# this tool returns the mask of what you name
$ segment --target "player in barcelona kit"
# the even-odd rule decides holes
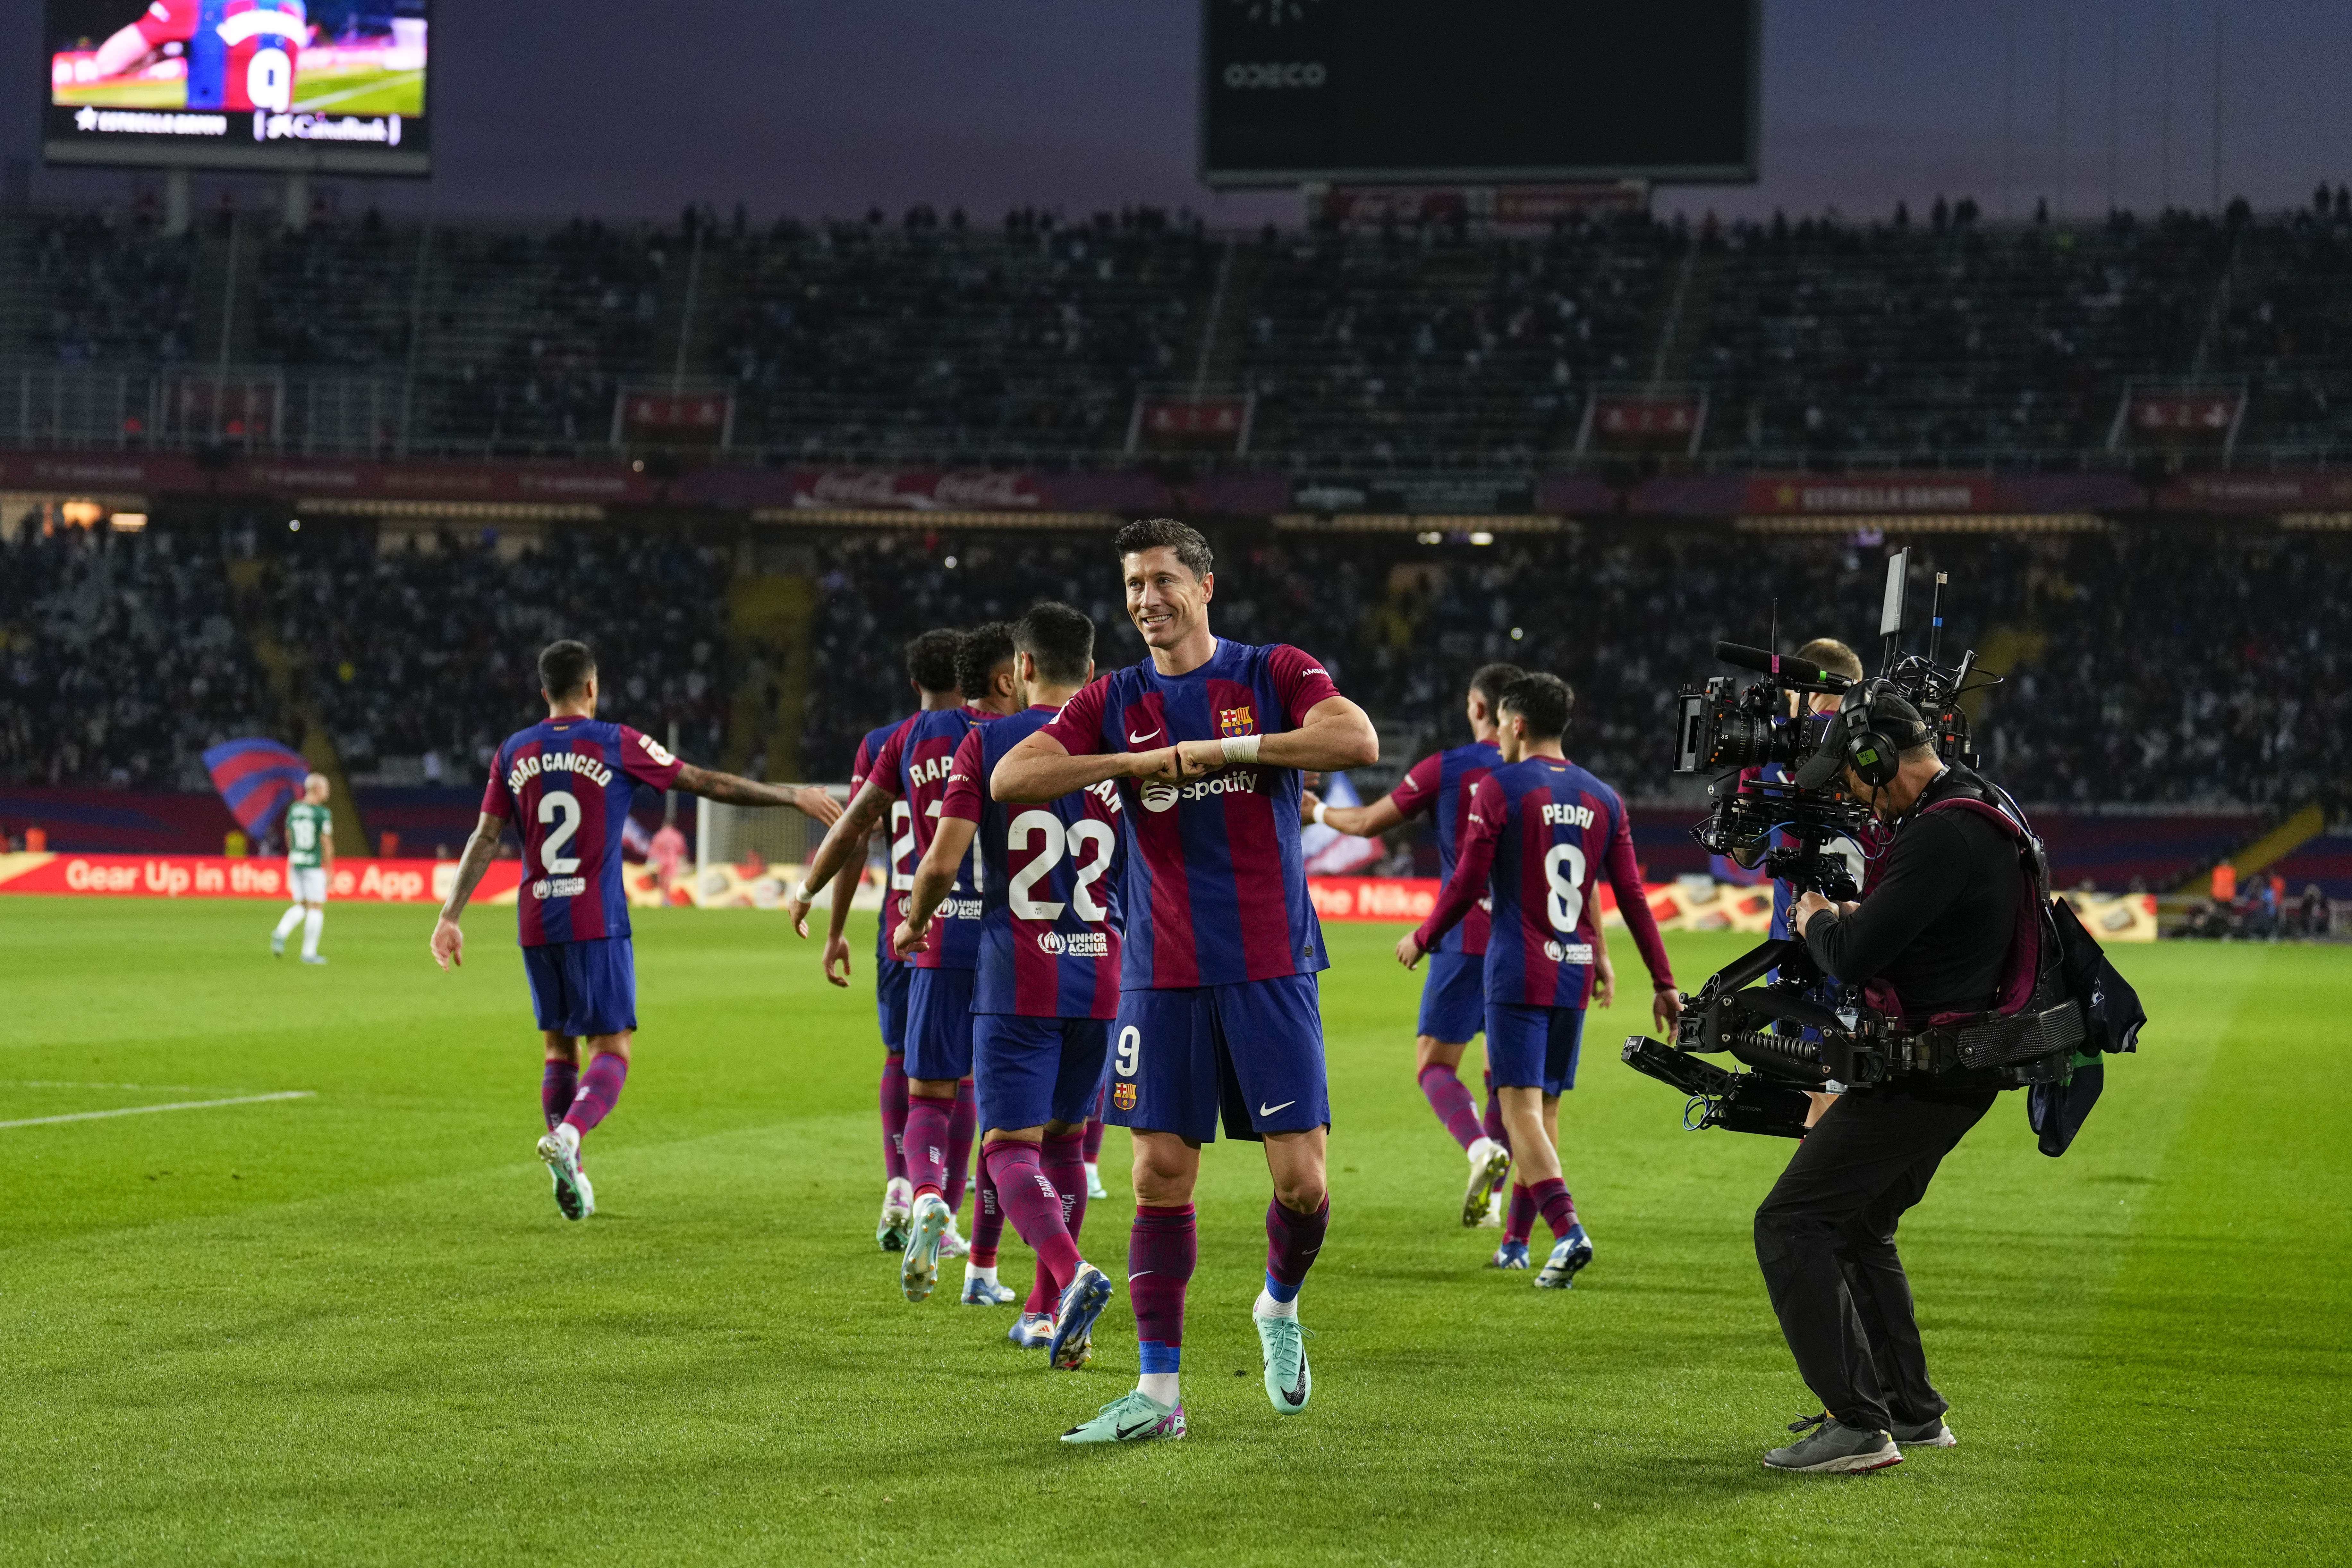
[[[914,956],[908,1002],[904,1066],[908,1086],[904,1152],[913,1196],[900,1262],[902,1292],[912,1302],[929,1297],[941,1257],[967,1256],[964,1305],[1010,1305],[1015,1295],[995,1279],[994,1250],[1003,1224],[982,1169],[970,1247],[954,1232],[971,1143],[972,969],[977,956],[981,910],[971,859],[967,858],[929,942]],[[957,647],[958,687],[968,700],[956,708],[918,712],[887,740],[849,810],[820,846],[789,904],[795,931],[805,938],[807,912],[818,892],[852,862],[857,848],[894,800],[907,805],[919,858],[933,841],[955,752],[971,730],[1015,710],[1010,627],[992,622],[961,634]]]
[[[956,753],[938,826],[916,878],[896,949],[909,955],[926,946],[930,921],[976,840],[981,856],[982,921],[973,994],[973,1062],[989,1186],[982,1189],[1037,1254],[1039,1264],[1027,1304],[1008,1336],[1017,1346],[1048,1349],[1050,1364],[1075,1371],[1088,1359],[1091,1328],[1113,1292],[1108,1278],[1080,1257],[1077,1243],[1088,1194],[1083,1144],[1105,1073],[1109,1026],[1119,1001],[1118,795],[1108,781],[1043,805],[1008,806],[987,796],[984,782],[1008,750],[1044,726],[1092,677],[1093,624],[1066,604],[1033,606],[1013,628],[1020,712],[971,731]]]
[[[318,952],[334,857],[331,813],[328,805],[331,783],[324,774],[313,772],[306,776],[301,797],[288,807],[284,823],[289,887],[295,900],[281,917],[272,934],[272,956],[282,956],[288,938],[299,923],[303,929],[301,963],[320,966],[328,961]]]
[[[904,1064],[905,1029],[912,964],[897,957],[889,949],[911,886],[917,859],[911,807],[904,798],[890,799],[882,828],[887,847],[883,902],[877,927],[876,966],[876,1011],[885,1052],[878,1092],[887,1183],[875,1239],[884,1251],[901,1255],[909,1236],[913,1187],[908,1177],[903,1147],[908,1089]],[[906,646],[906,668],[922,712],[950,710],[963,705],[955,668],[961,633],[940,627],[922,634]],[[845,988],[850,984],[851,961],[845,931],[858,877],[836,876],[821,967],[827,983]],[[853,800],[861,793],[889,740],[909,720],[900,720],[874,729],[860,742],[853,763],[849,790]],[[964,1096],[950,1124],[950,1142],[971,1142],[977,1114]],[[867,844],[850,846],[849,865],[866,864]]]
[[[565,639],[548,646],[538,661],[549,718],[508,738],[494,756],[478,820],[429,942],[433,957],[445,969],[463,961],[462,913],[511,823],[523,843],[523,877],[517,900],[525,967],[545,1048],[541,1089],[545,1131],[537,1151],[551,1168],[557,1207],[574,1221],[593,1214],[593,1192],[580,1162],[581,1140],[612,1110],[627,1075],[636,1016],[631,926],[622,879],[622,828],[636,788],[672,789],[744,806],[793,806],[821,821],[834,821],[840,810],[821,787],[782,788],[682,763],[653,739],[629,727],[595,719],[599,690],[594,658],[585,644]],[[583,1040],[590,1058],[584,1074],[580,1065]]]
[[[185,110],[286,110],[291,108],[299,57],[310,31],[303,0],[153,0],[143,14],[107,39],[93,55],[94,67],[102,77],[125,72],[170,42],[185,47]]]
[[[1490,1069],[1486,1076],[1487,1101],[1484,1121],[1458,1075],[1466,1043],[1484,1027],[1484,962],[1489,925],[1484,901],[1445,935],[1433,953],[1420,1006],[1416,1048],[1416,1079],[1433,1111],[1467,1156],[1470,1171],[1460,1214],[1465,1227],[1487,1223],[1508,1173],[1511,1156]],[[1441,881],[1452,876],[1472,791],[1502,759],[1496,743],[1497,702],[1503,689],[1524,672],[1508,663],[1491,663],[1475,672],[1465,701],[1473,742],[1434,753],[1416,763],[1387,795],[1365,807],[1332,807],[1307,792],[1301,805],[1309,819],[1346,835],[1375,837],[1425,812],[1434,816]]]
[[[1333,771],[1377,762],[1377,731],[1311,657],[1290,646],[1248,646],[1218,639],[1208,626],[1214,581],[1208,542],[1192,528],[1164,518],[1129,524],[1115,539],[1129,616],[1150,652],[1146,661],[1089,682],[1055,719],[1007,752],[991,775],[990,794],[1006,805],[1044,805],[1108,781],[1117,785],[1124,830],[1122,997],[1112,1029],[1109,1120],[1132,1131],[1137,1214],[1129,1239],[1129,1277],[1143,1373],[1137,1388],[1065,1436],[1072,1443],[1129,1441],[1184,1435],[1179,1376],[1186,1289],[1197,1255],[1192,1200],[1202,1146],[1219,1134],[1263,1142],[1273,1183],[1265,1280],[1254,1309],[1269,1399],[1279,1413],[1303,1410],[1312,1391],[1296,1298],[1328,1230],[1325,1146],[1329,1119],[1316,974],[1328,963],[1307,886],[1299,840],[1301,770]]]
[[[1604,869],[1656,989],[1653,1013],[1661,1031],[1670,1033],[1682,1006],[1636,863],[1626,811],[1615,791],[1565,758],[1561,747],[1573,694],[1559,678],[1535,673],[1510,683],[1500,698],[1502,763],[1475,787],[1458,860],[1428,921],[1399,941],[1397,957],[1411,969],[1486,894],[1491,902],[1491,926],[1484,968],[1487,1053],[1526,1189],[1557,1238],[1536,1285],[1567,1289],[1593,1255],[1562,1177],[1556,1131],[1559,1097],[1575,1084],[1583,1026],[1601,941],[1595,886]]]

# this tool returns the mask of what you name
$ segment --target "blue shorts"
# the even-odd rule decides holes
[[[1444,1043],[1463,1044],[1474,1038],[1485,1026],[1484,954],[1429,953],[1416,1033]]]
[[[910,978],[904,1038],[905,1071],[908,1079],[929,1081],[954,1080],[971,1076],[973,1060],[973,1016],[971,1009],[975,974],[971,969],[923,968],[909,964]]]
[[[1092,1116],[1103,1082],[1111,1029],[1107,1019],[977,1015],[973,1026],[973,1062],[981,1131],[1019,1131],[1053,1122],[1081,1125]]]
[[[623,936],[522,947],[525,967],[539,1026],[544,1031],[572,1037],[604,1036],[635,1031],[636,1024],[632,938]]]
[[[884,958],[877,961],[876,996],[879,1030],[886,1051],[894,1055],[905,1049],[910,982],[913,965],[898,960]]]
[[[1486,1007],[1486,1052],[1496,1087],[1539,1087],[1546,1096],[1556,1097],[1575,1087],[1585,1009],[1489,1003]]]
[[[1318,980],[1311,973],[1214,987],[1123,991],[1112,1037],[1108,1123],[1175,1134],[1195,1143],[1214,1142],[1221,1119],[1226,1137],[1259,1142],[1265,1132],[1299,1131],[1329,1125]]]

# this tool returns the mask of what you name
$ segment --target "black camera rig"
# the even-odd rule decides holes
[[[1871,812],[1835,783],[1809,789],[1796,780],[1832,737],[1808,710],[1811,696],[1900,696],[1918,710],[1946,761],[1973,765],[1968,719],[1958,700],[1978,675],[1973,649],[1951,667],[1937,662],[1945,574],[1937,574],[1928,647],[1924,656],[1903,653],[1910,551],[1889,558],[1882,617],[1883,665],[1878,678],[1862,681],[1776,652],[1718,642],[1717,658],[1765,676],[1741,689],[1733,677],[1718,677],[1678,692],[1675,773],[1711,774],[1708,814],[1691,832],[1707,851],[1837,901],[1859,898],[1854,864],[1832,846],[1869,842]],[[2042,1073],[2051,1063],[2018,1058],[2017,1026],[1984,1037],[1980,1029],[1908,1031],[1864,1004],[1859,989],[1824,977],[1800,941],[1768,941],[1710,977],[1690,996],[1672,1045],[1638,1036],[1628,1038],[1622,1056],[1629,1066],[1689,1094],[1685,1125],[1801,1137],[1809,1104],[1803,1090],[1867,1087],[1903,1075],[1948,1073],[1958,1068]],[[1752,1070],[1740,1072],[1699,1058],[1699,1053],[1726,1053]]]

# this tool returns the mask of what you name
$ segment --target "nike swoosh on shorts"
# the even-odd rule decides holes
[[[1258,1114],[1263,1117],[1269,1117],[1297,1103],[1296,1099],[1271,1107],[1261,1104],[1258,1110]]]

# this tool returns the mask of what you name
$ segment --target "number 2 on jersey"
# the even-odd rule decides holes
[[[566,875],[577,870],[581,864],[579,858],[567,856],[562,853],[578,830],[582,820],[582,808],[575,795],[567,791],[554,790],[542,795],[538,806],[537,818],[541,825],[557,821],[557,826],[546,836],[541,847],[541,859],[544,869],[551,875]]]

